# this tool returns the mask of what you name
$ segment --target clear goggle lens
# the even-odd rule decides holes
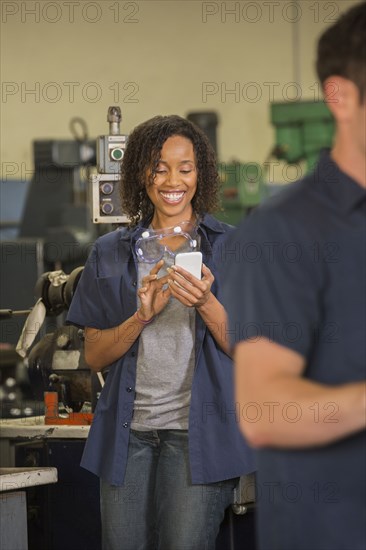
[[[150,263],[155,263],[161,260],[166,252],[173,257],[179,252],[188,252],[197,250],[198,246],[198,242],[197,227],[189,222],[182,222],[181,224],[171,227],[157,230],[147,229],[143,231],[140,238],[136,241],[135,250],[139,261]],[[169,247],[163,240],[169,240]]]

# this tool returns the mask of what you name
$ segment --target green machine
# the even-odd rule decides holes
[[[279,159],[282,159],[291,164],[305,160],[307,171],[311,170],[317,161],[321,150],[327,147],[331,147],[334,131],[334,121],[330,111],[324,102],[304,101],[302,102],[290,102],[275,103],[271,104],[271,123],[275,126],[276,132],[276,145],[273,151],[273,156]]]
[[[235,162],[219,165],[219,171],[221,182],[221,199],[222,211],[215,215],[223,221],[236,225],[251,209],[257,205],[266,197],[271,194],[271,190],[278,186],[266,183],[266,172],[271,158],[285,161],[289,164],[304,162],[306,171],[310,171],[318,160],[321,149],[331,147],[334,133],[334,123],[332,115],[324,102],[304,101],[298,102],[279,102],[270,104],[271,122],[275,128],[276,136],[276,142],[265,165]]]
[[[230,162],[232,163],[220,163],[218,168],[221,184],[221,211],[216,213],[215,217],[227,223],[237,225],[242,218],[249,213],[251,209],[259,204],[267,194],[267,189],[264,183],[263,170],[260,164],[254,162],[250,163]]]

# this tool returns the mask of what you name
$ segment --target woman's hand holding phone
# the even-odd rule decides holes
[[[170,277],[168,282],[172,295],[186,306],[199,308],[206,303],[210,295],[211,288],[214,278],[210,270],[202,262],[202,254],[198,252],[177,254],[176,258],[175,265],[168,269]],[[193,275],[192,272],[196,274],[197,276]]]

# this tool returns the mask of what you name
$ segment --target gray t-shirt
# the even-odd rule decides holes
[[[171,297],[167,305],[151,324],[145,326],[140,336],[138,352],[136,383],[136,394],[133,420],[130,428],[137,430],[170,429],[188,429],[189,410],[191,395],[191,388],[195,362],[195,308],[186,307],[175,298]],[[138,284],[140,288],[142,278],[148,274],[154,265],[140,262],[138,266]],[[157,275],[161,277],[167,274],[166,268],[173,264],[171,259],[166,253],[164,257],[165,263]],[[140,306],[138,297],[138,307]]]

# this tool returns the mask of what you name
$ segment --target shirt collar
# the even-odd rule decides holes
[[[349,213],[362,202],[366,199],[366,190],[362,187],[352,178],[340,169],[331,157],[329,150],[324,150],[321,154],[318,164],[313,174],[314,183],[322,189],[339,210],[344,212]]]

